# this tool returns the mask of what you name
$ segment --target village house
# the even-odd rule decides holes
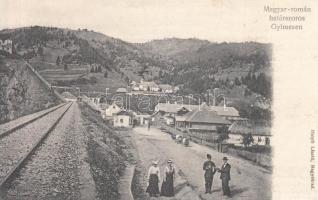
[[[125,88],[118,88],[116,91],[116,93],[127,93],[127,89]]]
[[[170,94],[174,92],[174,90],[173,86],[172,86],[168,84],[160,84],[158,85],[161,91],[161,92],[165,93]]]
[[[139,85],[139,89],[142,91],[148,91],[157,92],[161,89],[159,87],[155,82],[151,81],[147,81],[141,80]]]
[[[218,116],[222,117],[223,118],[232,122],[236,120],[240,120],[241,119],[239,113],[239,112],[236,108],[224,105],[225,106],[208,106],[208,110],[216,112]],[[204,102],[200,105],[194,105],[184,104],[184,107],[189,110],[191,111],[195,109],[201,109],[206,106],[207,106],[205,102]]]
[[[223,118],[228,120],[231,121],[239,120],[240,118],[240,117],[239,113],[237,109],[233,107],[229,107],[225,105],[223,106],[209,106],[209,109],[216,112],[219,116],[223,117]]]
[[[115,103],[111,103],[113,104],[106,106],[105,111],[105,118],[108,118],[113,117],[113,116],[123,110]]]
[[[132,115],[130,112],[122,110],[123,111],[117,112],[119,113],[114,114],[113,118],[114,118],[113,122],[114,127],[131,127],[132,123],[133,125],[132,118],[133,120]]]
[[[102,96],[98,93],[90,93],[89,96],[89,101],[92,103],[97,104],[95,105],[99,106],[101,97]]]
[[[185,131],[186,129],[190,137],[194,137],[200,139],[213,142],[217,140],[218,136],[217,131],[219,127],[230,126],[231,122],[219,116],[218,115],[215,111],[210,111],[207,106],[204,106],[200,109],[195,109],[187,113],[183,116],[175,119],[178,127],[182,126]]]
[[[7,52],[11,54],[12,54],[13,47],[13,43],[11,39],[10,41],[9,39],[2,41],[0,38],[0,50]]]
[[[151,116],[154,117],[154,121],[157,123],[162,123],[162,122],[166,124],[171,125],[175,124],[175,120],[176,116],[181,116],[190,111],[181,104],[162,103],[158,103],[155,107],[154,111],[156,112]]]
[[[136,81],[132,81],[130,85],[131,85],[131,90],[134,91],[139,91],[140,90],[139,85]]]
[[[254,124],[250,123],[247,119],[245,120],[237,121],[232,124],[229,128],[229,139],[225,140],[228,144],[232,144],[236,146],[243,146],[243,139],[244,135],[251,134],[251,137],[252,135],[254,142],[250,145],[270,146],[271,138],[271,132],[270,127],[263,124]]]

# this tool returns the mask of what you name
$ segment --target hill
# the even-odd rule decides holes
[[[264,108],[269,108],[272,93],[271,66],[271,45],[253,42],[233,43],[213,43],[206,40],[172,38],[135,44],[131,43],[99,33],[85,29],[76,30],[34,26],[0,31],[0,40],[9,38],[13,40],[15,52],[29,61],[48,81],[57,86],[72,86],[79,87],[81,92],[90,92],[94,91],[105,92],[105,88],[110,88],[109,92],[113,92],[119,87],[125,87],[132,81],[138,81],[142,79],[179,86],[181,94],[190,94],[203,95],[215,88],[219,88],[228,100],[245,105],[252,103]]]
[[[160,77],[161,82],[168,83],[172,83],[175,85],[183,85],[187,90],[192,91],[204,92],[209,89],[235,83],[238,85],[243,84],[247,85],[253,91],[261,94],[267,97],[271,97],[271,90],[270,86],[271,80],[271,45],[253,42],[235,43],[212,43],[206,40],[190,39],[183,39],[171,38],[162,40],[155,40],[145,43],[136,45],[142,50],[151,53],[155,55],[159,55],[171,61],[174,65],[173,69],[169,72],[164,70]],[[254,89],[252,84],[265,85],[265,88]],[[260,78],[256,80],[259,76]]]
[[[9,39],[13,40],[16,53],[22,56],[26,59],[47,79],[52,83],[60,86],[74,84],[78,85],[84,90],[94,89],[101,91],[105,91],[105,87],[115,88],[126,86],[131,80],[139,81],[141,78],[149,80],[158,78],[160,68],[167,68],[170,64],[165,60],[146,53],[139,49],[133,44],[95,32],[84,29],[75,30],[35,26],[16,29],[8,29],[0,31],[0,39]]]

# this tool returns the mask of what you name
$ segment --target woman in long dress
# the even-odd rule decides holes
[[[171,197],[174,196],[174,186],[173,182],[175,171],[175,169],[173,165],[172,164],[172,160],[168,160],[168,163],[166,167],[165,168],[164,173],[163,177],[164,176],[162,185],[161,190],[161,196]]]
[[[158,165],[158,161],[153,161],[152,165],[149,169],[148,174],[148,179],[149,183],[146,192],[149,193],[150,197],[157,197],[155,196],[159,195],[159,183],[160,171]]]

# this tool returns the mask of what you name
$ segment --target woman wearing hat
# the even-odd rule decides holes
[[[174,196],[174,189],[173,180],[175,172],[175,169],[173,165],[172,164],[172,160],[169,159],[167,163],[167,166],[165,167],[163,181],[161,189],[161,196],[171,197]]]
[[[148,179],[149,183],[146,192],[149,193],[150,197],[156,197],[159,193],[159,183],[160,171],[158,165],[158,161],[154,161],[153,160],[152,165],[149,169],[148,174]]]

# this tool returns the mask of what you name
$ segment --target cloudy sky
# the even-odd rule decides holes
[[[242,0],[244,1],[230,0],[225,1],[217,0],[107,0],[14,0],[0,0],[0,11],[1,15],[0,22],[0,29],[34,25],[65,27],[75,29],[82,28],[86,28],[128,41],[135,42],[142,42],[150,40],[171,37],[189,38],[194,37],[202,39],[207,39],[211,41],[267,41],[266,27],[264,23],[266,16],[263,11],[264,4],[253,0]]]

